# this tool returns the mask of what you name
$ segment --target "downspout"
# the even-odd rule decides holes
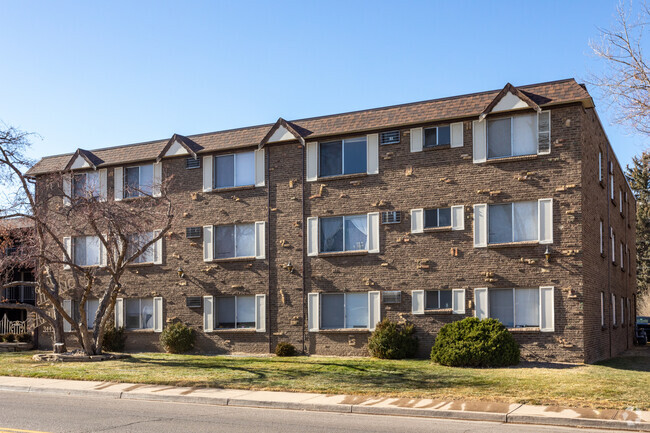
[[[614,174],[610,172],[611,163],[609,153],[610,153],[609,144],[606,146],[607,150],[607,171],[608,175],[607,180],[606,194],[607,214],[607,220],[609,229],[610,241],[610,246],[612,242],[612,229],[610,217],[611,207],[610,203],[612,191],[610,191],[611,185],[611,176]],[[608,297],[608,302],[610,303],[610,309],[609,316],[610,326],[608,326],[609,344],[609,358],[612,358],[612,329],[613,323],[610,322],[613,316],[611,309],[616,307],[611,305],[611,263],[607,263],[608,275],[607,279]],[[609,257],[608,262],[615,257],[616,251],[616,245],[614,244],[612,252],[611,250],[612,257]]]
[[[306,231],[305,233],[306,225],[305,198],[306,178],[305,180],[306,172],[306,143],[303,139],[301,155],[302,161],[302,177],[301,181],[302,187],[302,196],[301,200],[302,214],[302,223],[301,227],[302,233],[302,242],[303,246],[302,251],[302,319],[302,352],[306,354],[306,329],[307,323],[306,300],[306,260],[307,248]]]
[[[271,215],[271,202],[270,189],[271,191],[270,180],[271,175],[270,168],[270,146],[266,146],[265,159],[265,174],[264,172],[265,179],[268,173],[268,182],[266,182],[267,194],[267,223],[269,235],[265,246],[266,250],[267,264],[268,299],[268,303],[270,306],[271,298],[271,264],[272,260],[270,255],[271,235],[271,223],[270,219]],[[269,353],[273,353],[272,340],[273,333],[271,325],[271,308],[269,308],[268,320],[269,324],[268,335]],[[276,321],[277,319],[277,310],[276,312]]]

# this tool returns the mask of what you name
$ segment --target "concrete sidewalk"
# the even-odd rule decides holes
[[[54,393],[63,395],[163,401],[213,405],[256,407],[331,412],[373,414],[488,421],[514,423],[599,428],[613,430],[650,431],[650,411],[610,410],[601,410],[474,401],[445,401],[439,400],[376,397],[280,392],[177,387],[139,384],[12,377],[0,376],[0,390],[10,391]]]

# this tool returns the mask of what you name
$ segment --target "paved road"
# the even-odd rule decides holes
[[[47,394],[0,391],[0,433],[16,432],[39,433],[123,432],[128,433],[153,432],[157,433],[224,432],[260,433],[275,432],[287,433],[300,432],[318,433],[359,432],[424,432],[431,433],[442,432],[503,433],[514,432],[531,433],[535,432],[548,433],[568,432],[572,433],[603,432],[596,430],[503,424],[494,422],[473,422],[372,415],[348,414],[214,406],[177,403],[153,402],[90,397],[86,398]]]

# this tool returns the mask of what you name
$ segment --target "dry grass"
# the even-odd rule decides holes
[[[632,407],[645,410],[650,409],[650,401],[647,393],[650,388],[650,357],[630,357],[618,358],[596,365],[521,365],[515,368],[491,369],[471,369],[443,367],[426,360],[410,360],[392,361],[362,358],[314,357],[281,358],[269,357],[234,357],[148,353],[136,354],[130,359],[97,363],[42,363],[31,360],[32,353],[0,354],[0,375],[158,384],[203,387],[312,392],[442,399],[464,399],[622,409]]]

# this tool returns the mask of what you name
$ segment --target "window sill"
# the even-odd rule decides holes
[[[319,253],[317,257],[321,257],[325,258],[332,257],[356,256],[363,256],[368,254],[368,250],[364,250],[360,251],[351,251],[335,252]]]
[[[343,180],[350,179],[361,178],[369,176],[367,173],[354,173],[356,174],[334,175],[335,176],[318,177],[317,180],[318,182],[334,180]]]
[[[124,197],[120,200],[117,201],[124,201],[122,202],[129,201],[133,201],[142,200],[148,198],[153,198],[153,195],[150,196],[146,195],[141,195],[143,196],[131,197]]]
[[[539,245],[539,241],[525,241],[523,242],[510,242],[506,243],[490,244],[487,245],[487,248],[503,248],[526,247],[530,247]]]
[[[219,328],[209,332],[208,333],[220,334],[235,333],[255,333],[257,332],[255,328]]]
[[[516,333],[536,332],[541,332],[541,329],[538,327],[519,327],[515,328],[507,328],[509,332]]]
[[[537,154],[532,154],[534,155],[524,155],[507,157],[499,158],[487,159],[485,162],[488,164],[494,164],[510,162],[522,161],[535,159],[539,158]]]
[[[424,228],[423,231],[424,233],[431,232],[443,232],[452,231],[452,227],[450,226],[447,226],[443,227],[436,227]]]
[[[125,266],[129,268],[134,267],[150,267],[154,265],[154,263],[152,262],[147,262],[143,263],[130,263]]]
[[[125,332],[129,333],[140,334],[146,334],[150,333],[153,334],[155,330],[151,329],[131,329],[125,328]]]
[[[227,187],[219,188],[214,188],[206,192],[213,193],[218,193],[229,192],[247,190],[251,190],[256,188],[256,186],[254,185],[246,185],[244,186]]]
[[[452,145],[446,144],[445,145],[441,145],[426,147],[423,146],[422,149],[424,151],[430,151],[446,149],[450,149]]]
[[[426,315],[449,315],[454,314],[452,309],[432,309],[430,310],[425,310],[424,313]]]
[[[320,333],[341,334],[348,334],[352,333],[361,334],[365,334],[370,333],[370,330],[366,328],[349,328],[345,329],[321,329],[317,331]]]
[[[226,258],[222,258],[214,259],[210,262],[219,263],[238,262],[255,261],[257,257],[251,256],[249,257],[242,257]]]

